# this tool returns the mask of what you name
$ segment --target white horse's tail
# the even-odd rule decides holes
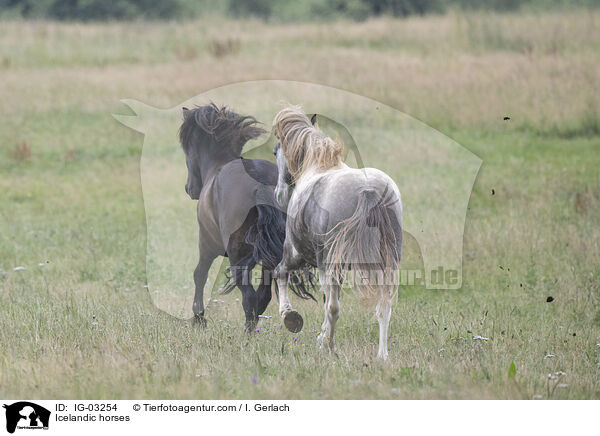
[[[327,280],[331,280],[335,283],[341,283],[347,270],[353,270],[354,286],[364,298],[370,299],[375,298],[379,295],[379,287],[383,285],[394,285],[393,281],[397,273],[401,255],[401,218],[394,213],[399,209],[392,206],[401,200],[386,188],[382,196],[373,188],[364,188],[359,192],[356,210],[352,216],[340,222],[327,233],[326,248],[326,266]]]

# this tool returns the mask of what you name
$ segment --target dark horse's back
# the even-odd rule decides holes
[[[278,176],[276,165],[266,160],[241,158],[228,163],[221,168],[215,182],[217,204],[215,209],[219,211],[218,217],[221,234],[230,262],[229,276],[230,280],[223,292],[230,292],[236,286],[243,286],[249,284],[252,269],[260,263],[264,272],[257,293],[259,300],[266,291],[265,299],[270,299],[271,274],[282,258],[285,237],[286,215],[275,202],[274,191]],[[310,295],[302,280],[293,288],[294,292],[303,297]],[[229,189],[233,185],[238,187],[234,190]],[[219,187],[227,187],[222,192]]]
[[[273,191],[277,181],[277,166],[265,160],[251,159],[237,159],[223,166],[217,176],[216,187],[227,187],[225,192],[218,192],[216,199],[220,203],[216,209],[219,210],[219,226],[228,257],[236,259],[243,253],[243,263],[250,269],[260,262],[269,270],[273,270],[281,260],[283,243],[285,236],[285,228],[286,216],[275,204]],[[235,190],[228,189],[233,185],[237,186]]]

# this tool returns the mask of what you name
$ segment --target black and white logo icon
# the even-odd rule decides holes
[[[6,430],[10,433],[14,433],[16,429],[48,429],[50,416],[51,412],[43,407],[31,402],[22,401],[7,405],[2,405],[6,410]]]

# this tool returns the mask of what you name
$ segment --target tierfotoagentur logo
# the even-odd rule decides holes
[[[14,433],[16,429],[23,430],[48,429],[51,412],[45,408],[32,402],[22,401],[8,405],[4,404],[6,419],[6,430],[10,433]]]
[[[254,116],[266,133],[247,141],[241,153],[241,158],[273,160],[273,150],[277,141],[271,130],[274,117],[285,104],[298,104],[306,114],[314,114],[321,128],[331,137],[344,142],[344,163],[353,168],[377,168],[391,177],[401,192],[403,209],[402,229],[404,241],[399,273],[383,277],[400,286],[421,286],[425,289],[460,289],[462,284],[463,237],[468,203],[482,160],[452,139],[409,115],[369,98],[331,87],[292,81],[266,80],[233,84],[207,91],[169,109],[158,109],[134,100],[122,100],[136,115],[113,115],[123,124],[145,135],[140,166],[147,230],[146,270],[150,295],[155,305],[166,312],[183,319],[190,318],[194,292],[191,274],[198,262],[198,248],[202,259],[204,244],[197,244],[198,226],[195,204],[184,189],[188,190],[186,161],[178,140],[178,133],[185,115],[184,107],[191,109],[210,104],[229,107],[238,113]],[[221,255],[215,259],[207,274],[205,294],[219,291],[229,261]],[[265,195],[256,195],[257,201],[269,208],[280,207],[272,196],[273,186],[265,186]],[[247,170],[245,178],[235,186],[257,184],[257,175]],[[366,268],[365,272],[355,271],[346,284],[355,283],[371,272]],[[379,234],[373,233],[371,246],[376,253],[379,244]],[[230,224],[233,229],[243,225],[242,221]],[[250,208],[258,204],[235,205]],[[243,280],[256,280],[252,274]]]

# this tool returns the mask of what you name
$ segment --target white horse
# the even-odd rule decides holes
[[[388,357],[387,340],[396,277],[401,256],[402,224],[402,206],[399,190],[391,178],[381,171],[372,168],[352,169],[342,162],[343,145],[326,136],[298,107],[288,107],[279,112],[274,119],[274,132],[279,140],[274,148],[279,174],[275,194],[278,203],[288,214],[282,260],[275,271],[279,293],[279,309],[285,325],[291,331],[296,332],[302,330],[303,318],[292,307],[288,293],[288,280],[290,272],[308,265],[318,268],[320,282],[325,295],[325,318],[318,340],[322,349],[327,342],[330,350],[335,350],[334,333],[340,310],[339,293],[347,271],[352,270],[356,289],[368,300],[377,300],[376,313],[380,329],[378,357],[384,359]]]

